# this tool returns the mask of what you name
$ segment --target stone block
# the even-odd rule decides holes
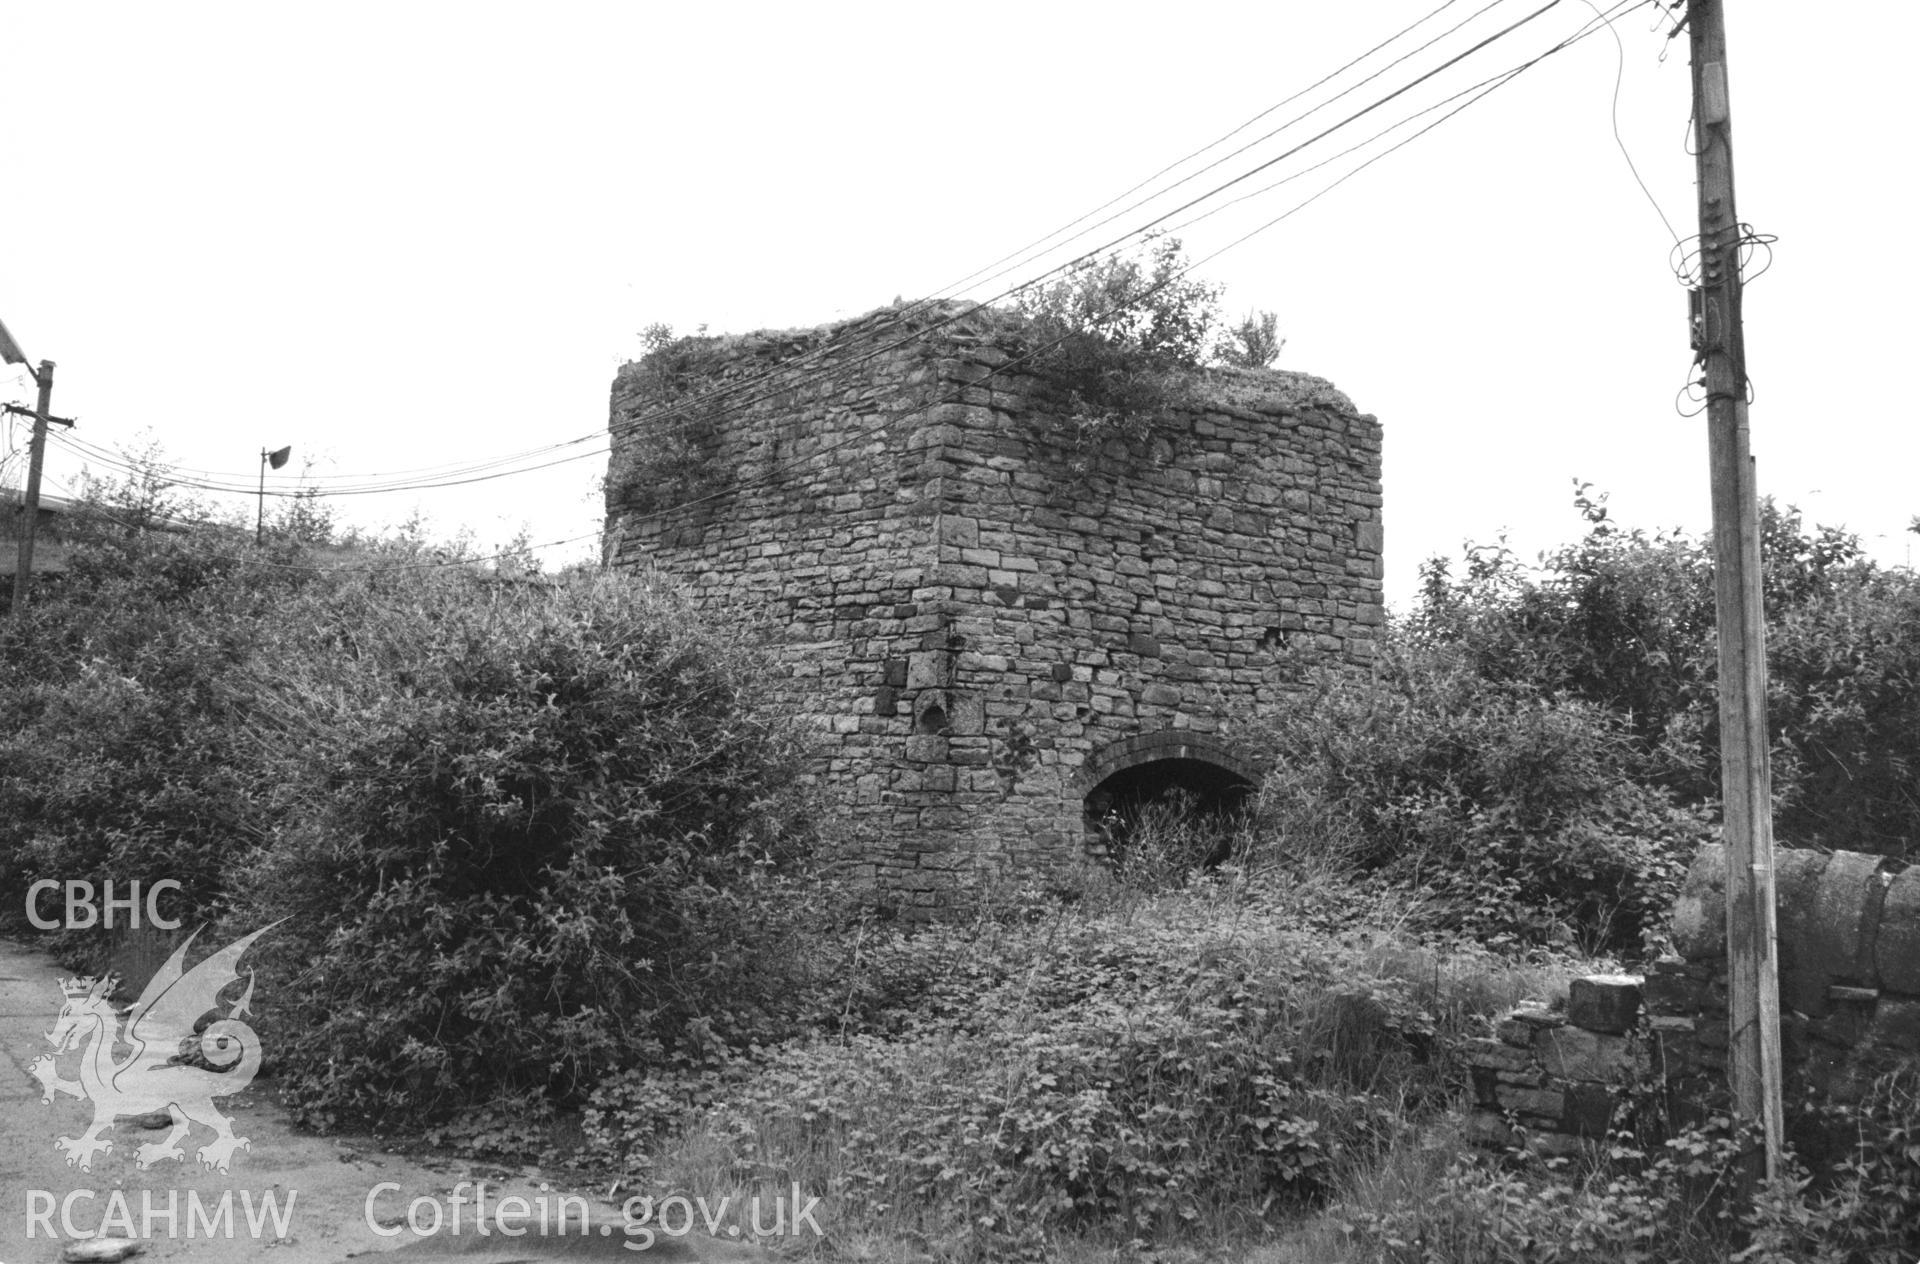
[[[938,537],[941,543],[957,547],[970,548],[979,543],[979,524],[976,519],[943,513],[939,521]]]
[[[1826,974],[1800,966],[1789,968],[1782,959],[1779,980],[1779,1000],[1783,1009],[1797,1012],[1811,1018],[1824,1018],[1828,1012],[1830,979]]]
[[[1467,1120],[1466,1139],[1469,1144],[1485,1148],[1505,1150],[1518,1141],[1518,1131],[1494,1109],[1477,1109],[1472,1112]]]
[[[1693,1014],[1705,1003],[1708,988],[1704,982],[1689,978],[1682,974],[1656,972],[1646,979],[1643,989],[1644,1002],[1649,1015]]]
[[[1141,692],[1140,700],[1143,704],[1159,706],[1178,706],[1182,700],[1182,695],[1179,689],[1165,684],[1150,684]]]
[[[1544,1029],[1537,1035],[1535,1046],[1541,1065],[1549,1075],[1570,1080],[1606,1081],[1631,1073],[1631,1063],[1628,1043],[1624,1036],[1599,1033],[1568,1025],[1553,1029]]]
[[[1814,1040],[1851,1047],[1866,1041],[1876,1010],[1880,994],[1876,989],[1837,986],[1829,987],[1829,1014],[1825,1021],[1813,1027],[1810,1034]]]
[[[1484,1107],[1497,1108],[1500,1083],[1497,1072],[1490,1067],[1474,1065],[1469,1067],[1469,1075],[1473,1090],[1476,1104]]]
[[[1011,665],[1009,658],[1003,655],[972,651],[968,651],[959,655],[957,669],[970,673],[1003,673],[1008,671]]]
[[[1724,846],[1716,843],[1703,846],[1693,861],[1674,906],[1670,926],[1674,947],[1681,956],[1691,962],[1726,957],[1725,902],[1726,862]]]
[[[1499,1023],[1496,1030],[1499,1039],[1508,1044],[1531,1049],[1534,1044],[1536,1033],[1543,1029],[1555,1028],[1565,1023],[1564,1017],[1543,1008],[1521,1007],[1509,1012]]]
[[[1496,1090],[1497,1102],[1502,1109],[1557,1122],[1563,1115],[1565,1108],[1565,1093],[1552,1089],[1534,1089],[1501,1085]]]
[[[1593,1141],[1562,1132],[1540,1132],[1531,1135],[1528,1140],[1528,1147],[1533,1154],[1542,1159],[1577,1159],[1590,1153],[1593,1147]]]
[[[1638,975],[1593,975],[1574,979],[1570,984],[1566,1017],[1571,1025],[1593,1032],[1621,1034],[1632,1029],[1637,1019],[1642,1000],[1643,977]]]
[[[985,702],[978,694],[966,693],[948,694],[947,723],[949,733],[954,736],[974,736],[985,732]]]
[[[1911,1052],[1920,1052],[1920,1000],[1882,997],[1878,1005],[1867,1034],[1872,1043]]]
[[[1914,865],[1892,878],[1883,899],[1874,951],[1874,964],[1881,987],[1904,993],[1920,995],[1920,865]]]
[[[1499,1070],[1491,1072],[1498,1084],[1535,1088],[1544,1087],[1548,1082],[1549,1078],[1543,1069],[1535,1068],[1515,1071]]]
[[[944,688],[952,683],[954,655],[944,650],[922,650],[909,653],[904,687],[911,689]]]
[[[1873,955],[1875,933],[1887,887],[1882,880],[1884,857],[1853,852],[1835,852],[1827,859],[1815,889],[1811,911],[1811,934],[1801,950],[1801,965],[1824,975],[1853,982],[1870,982],[1875,974]]]
[[[1595,1083],[1570,1084],[1565,1091],[1565,1107],[1561,1122],[1563,1130],[1585,1137],[1604,1137],[1610,1126],[1616,1103],[1615,1093],[1608,1085]]]
[[[906,757],[910,762],[923,763],[935,763],[944,761],[948,755],[948,739],[942,736],[930,735],[914,735],[906,739]]]
[[[1780,967],[1783,973],[1800,967],[1816,931],[1816,905],[1821,874],[1828,862],[1828,855],[1801,849],[1779,848],[1775,854],[1774,875]]]
[[[1516,1046],[1498,1039],[1481,1037],[1470,1039],[1464,1043],[1462,1050],[1465,1060],[1472,1066],[1509,1071],[1520,1071],[1534,1067],[1534,1060],[1530,1049]]]
[[[926,569],[925,580],[929,586],[949,586],[954,588],[975,590],[984,589],[988,584],[987,568],[983,565],[970,565],[952,562],[935,563]]]

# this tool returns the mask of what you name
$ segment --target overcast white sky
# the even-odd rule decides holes
[[[54,412],[81,418],[80,438],[113,449],[150,427],[173,460],[251,485],[261,448],[290,444],[329,478],[481,460],[604,432],[610,379],[649,321],[724,331],[812,325],[941,289],[1094,208],[1441,6],[1441,1],[1126,4],[97,4],[0,0],[0,117],[12,161],[0,213],[0,314],[29,355],[57,361]],[[1624,522],[1702,528],[1707,521],[1704,421],[1674,411],[1689,369],[1684,294],[1667,267],[1672,241],[1616,149],[1610,123],[1617,48],[1602,30],[1201,269],[1226,285],[1230,309],[1274,308],[1288,341],[1279,366],[1327,376],[1385,425],[1389,596],[1404,602],[1421,558],[1508,530],[1525,554],[1578,535],[1572,479],[1607,489]],[[1780,241],[1746,303],[1761,490],[1860,532],[1885,561],[1906,560],[1920,446],[1904,372],[1914,340],[1915,253],[1899,243],[1910,190],[1911,70],[1920,6],[1885,2],[1845,11],[1733,0],[1728,19],[1740,215]],[[423,510],[443,533],[468,525],[483,543],[592,535],[601,456],[462,488],[343,501],[349,519],[372,525]],[[1618,21],[1626,58],[1618,126],[1654,197],[1683,236],[1694,224],[1686,50],[1645,6]],[[1233,192],[1255,189],[1554,43],[1594,16],[1584,0],[1567,0],[1478,55]],[[1488,13],[1334,106],[1072,248],[1086,248],[1266,159],[1546,2],[1497,0]],[[1244,201],[1179,233],[1196,259],[1280,214],[1371,150]],[[1456,0],[1404,42],[1234,139],[1241,144],[1488,4]],[[48,490],[71,486],[80,461],[55,446]],[[19,371],[0,377],[0,399],[32,402]],[[590,540],[548,553],[556,561],[592,552]]]

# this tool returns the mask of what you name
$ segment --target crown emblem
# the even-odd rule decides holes
[[[102,977],[87,976],[62,980],[61,986],[64,997],[69,1001],[110,997],[120,983],[120,976],[115,972]]]

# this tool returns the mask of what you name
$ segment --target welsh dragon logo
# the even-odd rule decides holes
[[[248,970],[245,991],[230,1008],[195,1035],[198,1020],[221,1009],[220,993],[240,978],[236,965],[251,944],[278,921],[219,950],[189,970],[182,968],[195,931],[156,973],[123,1019],[111,1004],[112,977],[63,980],[64,1005],[49,1039],[56,1053],[37,1058],[28,1069],[43,1085],[43,1101],[51,1105],[56,1093],[92,1101],[93,1123],[79,1138],[62,1136],[54,1144],[67,1154],[67,1164],[89,1172],[95,1153],[111,1152],[113,1141],[102,1136],[119,1117],[166,1110],[173,1127],[163,1140],[139,1145],[137,1166],[143,1170],[166,1159],[185,1159],[181,1144],[195,1123],[212,1128],[217,1135],[196,1153],[204,1166],[226,1173],[235,1150],[250,1148],[248,1139],[234,1135],[232,1122],[215,1108],[212,1099],[237,1093],[252,1081],[261,1062],[260,1042],[251,1027],[237,1019],[251,1014],[254,974]],[[60,1076],[55,1062],[71,1051],[79,1052],[78,1079]],[[197,1043],[200,1065],[189,1062],[187,1050]],[[114,1057],[119,1045],[131,1050],[123,1059]]]

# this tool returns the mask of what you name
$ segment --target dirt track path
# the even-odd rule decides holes
[[[536,1215],[542,1200],[557,1213],[562,1195],[581,1191],[545,1186],[536,1172],[477,1169],[463,1160],[398,1157],[365,1138],[320,1138],[295,1131],[266,1081],[216,1102],[250,1143],[223,1174],[204,1168],[193,1152],[210,1134],[197,1127],[186,1143],[186,1161],[163,1160],[144,1172],[134,1163],[137,1145],[164,1137],[121,1119],[109,1134],[115,1145],[85,1172],[69,1165],[55,1138],[80,1134],[93,1118],[90,1103],[59,1095],[48,1105],[29,1067],[52,1048],[46,1038],[61,1011],[61,970],[43,953],[0,939],[0,1264],[51,1264],[70,1240],[69,1229],[90,1235],[124,1206],[133,1236],[147,1240],[143,1260],[191,1259],[196,1264],[258,1259],[262,1251],[272,1249],[274,1264],[321,1264],[412,1243],[412,1232],[394,1226],[421,1197],[438,1205],[444,1235],[459,1192],[464,1233],[474,1234],[474,1183],[483,1182],[488,1203],[518,1194]],[[619,1222],[619,1208],[586,1195],[595,1230]],[[59,1066],[72,1077],[75,1055],[69,1053]]]

